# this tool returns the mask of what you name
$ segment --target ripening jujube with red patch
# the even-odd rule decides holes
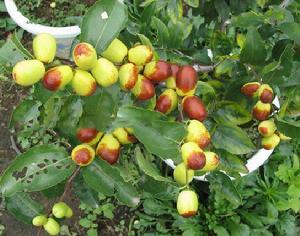
[[[251,83],[247,83],[242,86],[241,91],[244,95],[250,98],[253,98],[257,93],[257,92],[261,85],[259,82],[249,82]]]
[[[192,95],[195,93],[197,82],[197,73],[195,69],[191,66],[190,65],[186,65],[181,67],[180,68],[176,75],[176,91],[179,96],[183,96]]]
[[[103,135],[103,133],[94,128],[81,128],[76,132],[76,136],[79,141],[83,143],[86,143],[92,146],[93,145],[97,143]]]
[[[91,164],[94,159],[95,155],[95,152],[93,148],[86,144],[79,144],[81,145],[77,145],[72,151],[71,155],[72,159],[77,165],[82,166],[86,166],[90,164]]]
[[[75,63],[80,69],[85,70],[91,70],[95,65],[97,61],[97,56],[95,48],[91,45],[92,44],[81,42],[83,43],[78,43],[75,47],[73,51],[73,58]]]
[[[58,89],[62,89],[69,83],[70,83],[73,77],[73,72],[71,67],[66,65],[62,65],[60,66],[54,67],[48,70],[45,74],[42,80],[43,86],[47,89],[51,91],[57,91]]]
[[[198,197],[196,193],[194,191],[190,190],[184,190],[180,192],[177,199],[177,208],[178,212],[181,216],[186,218],[191,217],[197,214],[198,208]]]
[[[253,117],[258,120],[261,121],[266,120],[269,116],[271,113],[272,106],[268,103],[264,103],[260,101],[258,101],[255,105],[252,110]]]
[[[118,74],[119,78],[120,86],[124,91],[130,90],[134,87],[137,81],[138,77],[138,66],[137,66],[132,63],[126,63],[119,68],[119,72]]]
[[[137,99],[142,100],[147,100],[151,98],[155,95],[155,90],[154,86],[149,79],[142,75],[138,75],[138,78],[136,84],[135,82],[135,86],[131,89],[131,91]]]
[[[194,142],[198,144],[200,148],[204,149],[205,148],[210,144],[210,139],[211,139],[210,135],[208,131],[203,123],[197,120],[190,120],[190,121],[187,127],[187,135],[185,139],[188,142]]]
[[[168,114],[174,110],[175,110],[178,104],[178,100],[176,92],[172,89],[166,89],[157,99],[155,109],[156,110],[162,113],[167,114]]]
[[[159,82],[165,81],[171,74],[172,73],[171,68],[169,63],[161,60],[159,61],[153,61],[145,65],[144,71],[144,75],[149,79],[154,82],[158,83]]]
[[[273,91],[271,87],[267,84],[262,84],[258,90],[258,92],[257,90],[258,96],[261,102],[266,103],[272,103],[272,102],[274,98]]]
[[[200,121],[204,121],[206,119],[207,115],[207,111],[205,106],[201,99],[196,96],[187,96],[183,98],[182,103],[182,108],[185,114],[191,119],[195,119]]]
[[[116,129],[115,129],[113,133],[112,133],[114,137],[116,137],[119,142],[123,145],[130,144],[137,142],[137,140],[135,136],[131,134],[129,134],[125,128],[118,128]]]
[[[98,144],[96,151],[97,155],[102,159],[106,161],[110,164],[115,164],[118,160],[120,152],[120,144],[118,140],[111,134],[105,134]]]
[[[188,168],[194,170],[198,170],[202,169],[205,165],[206,161],[205,155],[203,151],[196,143],[192,142],[187,142],[183,144],[181,148],[182,157],[183,161]]]

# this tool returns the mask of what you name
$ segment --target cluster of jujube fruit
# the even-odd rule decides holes
[[[280,142],[280,140],[285,140],[290,138],[285,136],[277,130],[276,125],[273,119],[269,119],[272,112],[272,103],[274,99],[274,95],[273,90],[268,84],[262,84],[258,82],[251,82],[243,85],[241,91],[244,95],[251,99],[258,99],[252,110],[252,114],[254,119],[261,121],[258,127],[258,132],[262,135],[262,139],[261,143],[263,148],[267,150],[271,150],[275,148]]]
[[[73,210],[64,202],[59,202],[53,205],[51,214],[53,217],[46,217],[48,216],[42,215],[38,215],[32,219],[32,224],[35,226],[39,227],[43,227],[46,232],[51,235],[58,235],[60,231],[60,226],[56,219],[52,218],[54,217],[57,218],[58,219],[67,218],[71,218],[73,215]]]

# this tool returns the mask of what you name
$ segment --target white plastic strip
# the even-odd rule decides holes
[[[241,177],[249,174],[256,170],[266,162],[269,158],[273,152],[273,148],[272,150],[261,149],[249,159],[247,161],[246,165],[245,165],[248,170],[248,174],[240,173]],[[166,159],[165,162],[167,165],[174,169],[175,169],[176,165],[174,163],[172,159]],[[207,181],[206,178],[206,177],[209,173],[209,172],[204,175],[200,176],[194,176],[195,181],[196,180],[203,181]],[[280,104],[277,95],[273,101],[273,105],[277,107],[278,108],[280,108]],[[228,175],[231,179],[235,179],[234,178]],[[227,173],[225,172],[224,172],[225,174]]]
[[[21,12],[19,12],[13,0],[5,0],[5,5],[7,9],[8,13],[15,23],[20,26],[20,27],[33,34],[47,33],[52,34],[55,38],[59,39],[60,38],[74,38],[78,35],[79,35],[81,31],[79,26],[59,27],[51,27],[38,24],[30,23],[30,20],[24,16],[23,16]]]

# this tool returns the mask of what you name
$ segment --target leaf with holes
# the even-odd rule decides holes
[[[127,13],[127,7],[122,1],[118,0],[101,0],[96,3],[92,6],[84,17],[81,28],[82,29],[81,36],[81,41],[90,43],[95,47],[98,54],[99,54],[105,50],[113,39],[117,37],[119,33],[125,26],[128,18]]]
[[[30,224],[31,224],[33,218],[38,215],[43,213],[43,209],[42,205],[31,198],[28,193],[20,192],[21,193],[17,193],[12,196],[8,198],[6,198],[6,206],[7,210],[19,220],[25,223]]]
[[[83,169],[83,176],[85,181],[87,185],[96,191],[101,193],[107,196],[111,196],[115,194],[116,198],[121,202],[129,206],[136,206],[140,200],[139,195],[134,187],[129,183],[124,181],[119,172],[118,169],[110,165],[103,160],[95,159],[92,164],[88,166]]]
[[[63,181],[73,173],[75,166],[65,149],[54,145],[42,145],[33,148],[17,157],[13,162],[6,170],[1,177],[0,182],[0,190],[3,196],[9,197],[13,195],[17,192],[25,191],[29,192],[40,191],[51,187]]]

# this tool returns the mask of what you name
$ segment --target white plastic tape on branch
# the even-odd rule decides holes
[[[16,24],[20,26],[20,27],[33,34],[47,33],[52,34],[55,38],[59,39],[68,38],[74,38],[81,33],[80,28],[80,27],[76,25],[77,26],[61,27],[51,27],[39,24],[32,23],[29,19],[22,15],[22,13],[18,10],[16,5],[14,1],[12,0],[5,0],[5,5],[10,16]]]

